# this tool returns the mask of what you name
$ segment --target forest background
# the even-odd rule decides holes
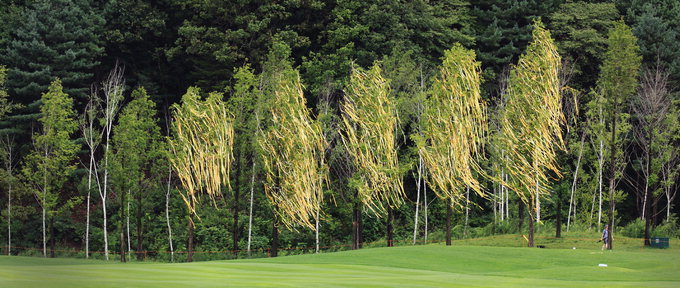
[[[344,245],[360,248],[362,243],[386,240],[444,240],[449,237],[458,238],[510,233],[526,234],[527,222],[537,222],[537,230],[566,231],[601,230],[610,214],[608,189],[613,185],[615,232],[631,237],[678,236],[678,173],[680,162],[678,111],[680,75],[680,2],[671,0],[585,1],[382,1],[246,1],[170,1],[3,0],[0,9],[0,104],[2,156],[1,190],[3,254],[76,254],[102,258],[114,253],[135,254],[138,259],[191,260],[189,256],[174,251],[234,251],[225,255],[202,254],[201,259],[243,257],[251,250],[274,252],[276,247],[293,248]],[[483,195],[460,190],[461,206],[438,199],[425,179],[417,143],[423,104],[439,72],[446,51],[457,43],[474,52],[481,67],[481,96],[488,107],[489,136],[498,130],[512,69],[531,41],[537,18],[545,24],[561,56],[560,83],[562,98],[564,149],[557,152],[558,173],[551,174],[547,192],[527,208],[519,196],[497,181],[507,176],[499,164],[504,156],[500,142],[488,141],[480,165],[491,177],[478,176]],[[260,156],[268,147],[255,142],[263,128],[275,127],[265,115],[277,96],[274,81],[297,72],[309,119],[323,129],[324,157],[328,175],[319,204],[318,229],[285,223],[285,212],[277,211],[267,190],[267,160]],[[403,190],[398,204],[378,213],[359,204],[356,167],[344,141],[343,106],[352,87],[350,75],[365,68],[369,75],[375,62],[387,82],[398,120],[394,138]],[[213,196],[194,202],[187,192],[180,172],[172,168],[173,120],[187,102],[199,105],[222,102],[233,118],[233,152],[224,181],[216,184]],[[607,95],[606,63],[623,63],[632,60],[632,92],[615,101]],[[633,35],[632,48],[615,52],[612,30]],[[609,111],[617,111],[618,128],[610,124]]]

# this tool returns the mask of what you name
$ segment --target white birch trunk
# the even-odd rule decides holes
[[[585,139],[585,133],[583,133],[581,139],[579,154],[576,167],[575,166],[574,176],[572,184],[570,200],[569,205],[569,209],[567,227],[567,232],[569,232],[570,226],[571,214],[572,208],[572,204],[574,200],[574,194],[576,189],[577,179],[583,152],[583,148]]]
[[[255,164],[255,159],[253,159],[252,170],[251,180],[250,195],[249,215],[248,234],[247,249],[249,256],[251,252],[251,244],[252,228],[253,208],[254,196]]]
[[[171,256],[171,261],[174,262],[174,250],[172,236],[172,230],[169,217],[169,206],[171,182],[172,169],[170,166],[169,171],[167,183],[166,198],[165,206],[166,222],[168,230],[168,237],[169,245]]]
[[[428,205],[427,194],[426,190],[427,186],[426,182],[423,182],[423,192],[424,202],[423,200],[424,206],[424,212],[423,210],[424,218],[424,243],[427,244],[428,242]]]
[[[128,192],[127,203],[126,223],[127,236],[127,240],[128,254],[131,250],[130,229],[130,198],[131,194],[129,190]]]
[[[415,245],[416,244],[417,236],[418,218],[419,214],[420,194],[421,187],[422,173],[422,166],[423,162],[422,157],[419,153],[419,164],[418,168],[417,187],[417,198],[415,208],[416,208],[415,213],[414,222],[413,239],[413,243],[411,244]]]
[[[601,225],[602,215],[602,197],[603,175],[603,167],[604,161],[603,148],[604,148],[603,144],[603,140],[600,140],[600,148],[598,160],[599,164],[598,173],[598,189],[599,195],[598,200],[599,198],[598,211],[598,219],[597,223],[598,231],[599,231]]]

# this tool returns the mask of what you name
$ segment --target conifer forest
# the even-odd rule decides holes
[[[680,0],[585,1],[581,0],[285,0],[156,0],[0,0],[0,253],[7,255],[92,258],[114,261],[156,261],[173,262],[260,257],[384,246],[419,244],[502,234],[526,235],[525,246],[532,247],[539,232],[557,237],[568,231],[599,231],[610,225],[609,249],[617,249],[617,234],[640,239],[640,245],[649,245],[651,236],[680,237],[680,66]]]

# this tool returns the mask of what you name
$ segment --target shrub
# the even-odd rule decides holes
[[[644,237],[645,225],[645,221],[639,218],[637,218],[629,223],[624,227],[621,230],[621,234],[624,236],[634,238],[642,238]]]

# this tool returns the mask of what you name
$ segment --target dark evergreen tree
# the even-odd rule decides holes
[[[512,63],[517,62],[519,56],[525,49],[531,39],[532,25],[534,19],[540,17],[546,17],[556,9],[560,1],[554,0],[543,1],[539,0],[481,0],[472,2],[472,13],[475,18],[476,54],[482,63],[483,77],[486,81],[482,92],[493,96],[498,83],[497,78]]]

